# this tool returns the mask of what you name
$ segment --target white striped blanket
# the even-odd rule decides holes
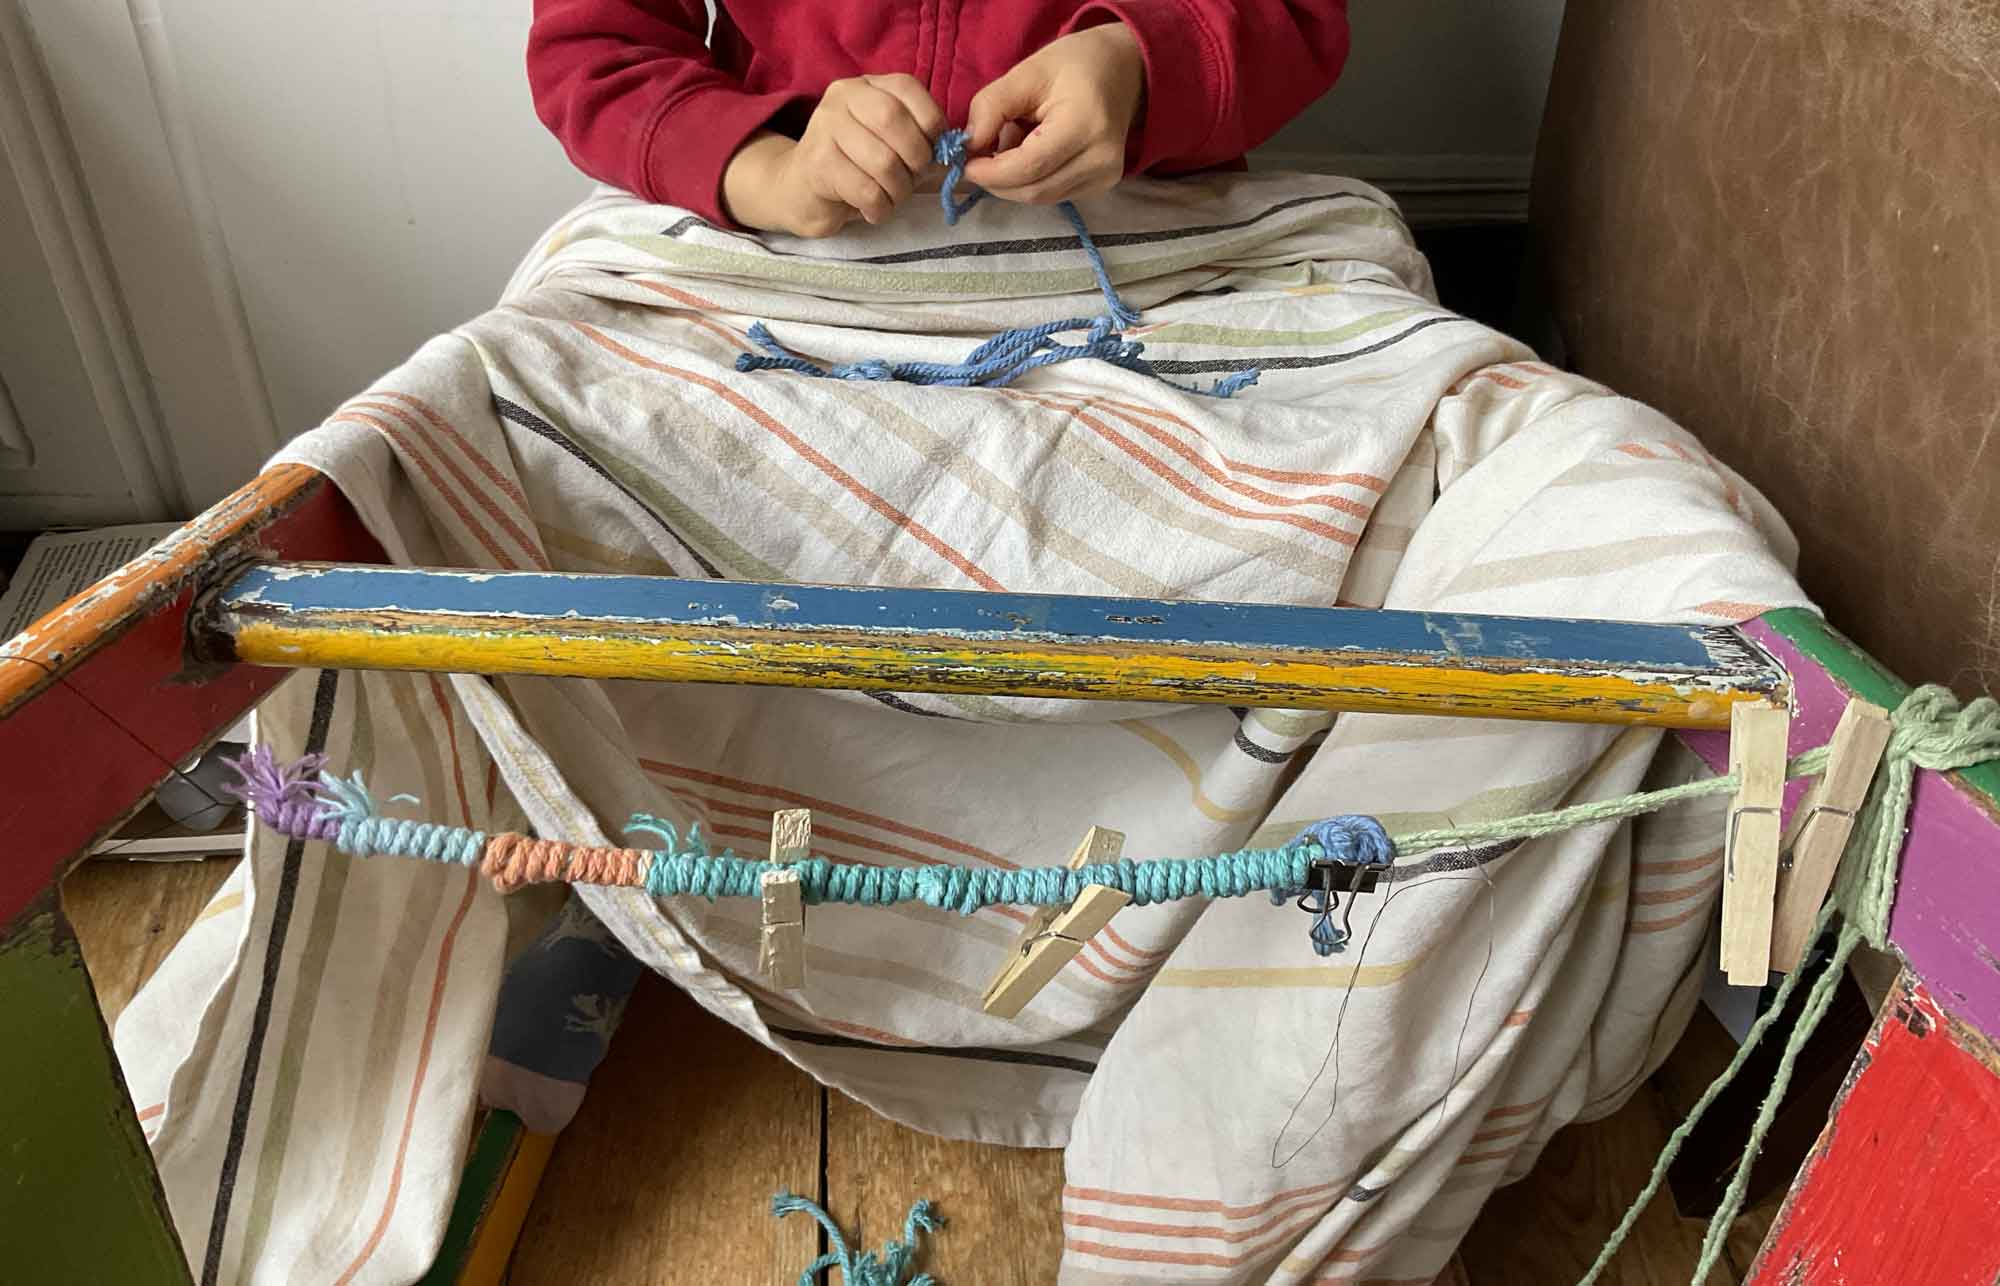
[[[736,373],[752,321],[814,360],[957,359],[996,330],[1100,310],[1087,265],[1053,212],[988,202],[950,231],[931,205],[826,243],[745,237],[606,191],[571,213],[523,265],[497,309],[434,341],[286,452],[333,475],[396,559],[424,564],[1718,621],[1798,602],[1781,525],[1682,430],[1443,308],[1392,204],[1365,185],[1322,177],[1240,175],[1177,183],[1133,182],[1084,210],[1161,370],[1195,382],[1256,364],[1264,380],[1231,402],[1194,397],[1097,361],[1061,364],[994,391]],[[983,1016],[978,999],[1023,916],[826,907],[810,916],[806,989],[774,995],[756,975],[755,908],[592,889],[589,906],[639,959],[818,1077],[902,1122],[951,1135],[1067,1148],[1065,1282],[1428,1282],[1495,1185],[1525,1172],[1558,1126],[1617,1106],[1672,1041],[1690,1009],[1720,865],[1714,808],[1523,844],[1412,859],[1354,911],[1355,946],[1327,960],[1309,951],[1306,916],[1259,899],[1126,911],[1013,1023]],[[774,808],[811,806],[828,855],[883,864],[1056,862],[1093,823],[1126,831],[1130,855],[1191,855],[1282,840],[1329,813],[1374,812],[1394,827],[1465,822],[1626,791],[1692,768],[1639,731],[1217,709],[413,675],[344,675],[288,685],[259,728],[286,755],[310,744],[441,819],[605,842],[639,809],[761,852]],[[504,952],[549,904],[502,900],[455,869],[344,859],[266,840],[118,1029],[119,1047],[149,1124],[183,1238],[207,1282],[411,1281],[437,1246],[468,1124]]]

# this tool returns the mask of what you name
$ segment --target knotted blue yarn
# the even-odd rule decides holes
[[[908,1213],[902,1240],[888,1242],[880,1252],[857,1253],[849,1248],[838,1225],[825,1210],[812,1200],[782,1191],[773,1197],[772,1212],[775,1218],[802,1212],[811,1216],[824,1229],[829,1249],[800,1274],[799,1286],[813,1286],[820,1274],[831,1268],[840,1268],[845,1286],[936,1286],[936,1280],[926,1272],[905,1278],[914,1266],[922,1233],[937,1230],[943,1223],[929,1200],[919,1200]]]
[[[1376,818],[1364,815],[1344,815],[1325,819],[1306,828],[1293,842],[1293,847],[1316,843],[1326,859],[1352,865],[1387,865],[1393,860],[1396,844]],[[1306,908],[1315,914],[1308,936],[1315,953],[1323,958],[1343,951],[1350,935],[1332,920],[1339,900],[1322,887],[1308,885],[1271,889],[1272,905],[1281,905],[1289,899],[1302,897]]]
[[[1254,368],[1230,374],[1206,389],[1166,379],[1142,356],[1144,345],[1124,338],[1121,330],[1137,324],[1141,316],[1118,295],[1102,256],[1076,207],[1066,200],[1058,206],[1075,232],[1107,305],[1105,315],[1095,318],[1074,318],[1006,331],[982,344],[960,363],[914,362],[893,363],[880,358],[824,367],[787,349],[761,321],[751,325],[747,337],[764,352],[740,354],[735,364],[738,371],[783,370],[818,378],[899,382],[930,386],[1005,386],[1034,369],[1081,358],[1093,358],[1150,376],[1190,393],[1225,398],[1257,382],[1262,372]],[[934,148],[935,161],[947,167],[939,197],[947,225],[952,225],[988,194],[976,187],[962,201],[957,195],[968,159],[966,131],[953,129],[941,135]],[[1081,343],[1059,343],[1055,336],[1083,332]]]

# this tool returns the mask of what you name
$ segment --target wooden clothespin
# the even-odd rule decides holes
[[[760,876],[762,912],[759,968],[773,986],[779,989],[798,989],[804,985],[804,936],[803,903],[799,875],[794,871],[773,871]],[[795,862],[809,856],[811,841],[811,811],[806,809],[783,810],[773,814],[769,861],[774,864]]]
[[[1742,781],[1728,811],[1724,850],[1724,879],[1722,895],[1721,966],[1731,984],[1763,987],[1770,972],[1775,891],[1778,872],[1790,711],[1764,702],[1735,704],[1731,711],[1730,768]]]
[[[982,1002],[984,1012],[1002,1018],[1013,1019],[1129,900],[1131,895],[1099,885],[1087,886],[1068,908],[1038,908],[1017,936],[1007,960],[990,981]],[[1121,832],[1093,826],[1065,863],[1071,869],[1116,859],[1121,854],[1125,836]]]
[[[1894,729],[1888,710],[1867,702],[1852,699],[1844,711],[1829,742],[1829,757],[1825,772],[1806,795],[1785,833],[1771,949],[1771,967],[1785,973],[1797,968],[1810,944],[1812,927],[1833,880],[1848,839]]]

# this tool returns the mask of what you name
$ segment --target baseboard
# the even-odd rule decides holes
[[[1383,155],[1289,151],[1261,151],[1251,154],[1255,169],[1284,169],[1357,178],[1382,189],[1397,201],[1407,220],[1414,227],[1478,224],[1516,224],[1527,222],[1532,155]]]

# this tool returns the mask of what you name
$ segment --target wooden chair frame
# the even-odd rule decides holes
[[[149,797],[175,764],[201,751],[288,675],[264,663],[309,634],[315,651],[281,653],[289,662],[550,673],[462,639],[444,652],[390,659],[349,602],[279,610],[255,594],[247,566],[265,562],[382,563],[382,552],[329,481],[301,466],[276,466],[169,538],[0,648],[0,765],[11,831],[0,870],[0,1133],[16,1175],[0,1186],[0,1227],[15,1244],[32,1235],[43,1281],[193,1281],[60,898],[63,875]],[[1206,636],[1159,638],[1110,627],[1067,649],[995,633],[972,645],[964,628],[925,629],[922,613],[962,611],[946,591],[881,591],[914,612],[904,636],[857,645],[853,629],[798,612],[733,668],[702,667],[704,618],[626,632],[617,666],[592,669],[575,654],[558,673],[629,673],[644,658],[653,677],[889,688],[945,683],[911,657],[944,654],[954,690],[1659,723],[1669,727],[1719,772],[1727,769],[1727,705],[1773,695],[1791,702],[1793,753],[1825,742],[1850,697],[1893,707],[1907,687],[1809,613],[1779,611],[1740,628],[1752,647],[1697,679],[1584,666],[1553,694],[1540,664],[1501,674],[1461,657],[1325,654],[1301,669],[1211,614]],[[1992,1282],[2000,1268],[2000,1196],[1975,1174],[1990,1167],[2000,1128],[2000,802],[2000,764],[1919,778],[1891,937],[1905,969],[1751,1273],[1753,1282]],[[478,1134],[433,1281],[454,1281],[523,1135],[518,1120],[496,1111]],[[430,600],[403,624],[450,632]],[[1203,605],[1133,604],[1138,619]],[[1379,669],[1356,677],[1360,664],[1401,666],[1385,689]],[[760,587],[709,586],[719,594],[756,593]]]

